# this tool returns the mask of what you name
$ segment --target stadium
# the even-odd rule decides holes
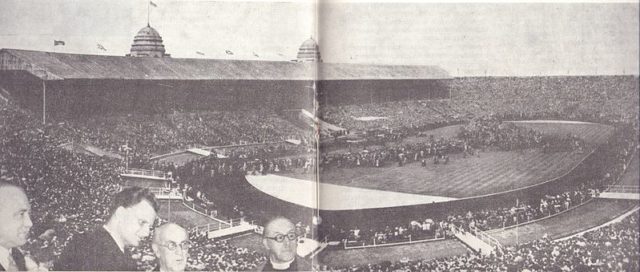
[[[193,243],[188,270],[227,271],[253,271],[268,259],[260,238],[266,220],[279,215],[292,219],[301,234],[297,255],[313,261],[315,271],[608,271],[638,271],[638,215],[640,196],[638,158],[640,81],[638,75],[508,76],[457,77],[440,66],[336,63],[323,62],[319,45],[313,38],[302,42],[293,61],[177,58],[167,54],[160,33],[148,24],[137,33],[127,56],[79,54],[7,48],[0,49],[1,178],[25,188],[32,205],[32,235],[23,250],[49,268],[72,238],[104,223],[112,195],[128,186],[148,187],[161,202],[158,223],[174,222],[188,229]],[[141,270],[152,270],[156,264],[149,240],[129,252]]]

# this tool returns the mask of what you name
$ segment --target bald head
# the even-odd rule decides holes
[[[295,229],[295,225],[288,219],[284,217],[276,217],[268,222],[265,226],[264,229],[264,235],[266,236],[270,236],[277,232],[282,233],[280,231],[284,230]]]
[[[9,183],[5,181],[0,181],[0,191],[4,189],[11,188],[17,189],[24,192],[24,191],[21,187],[11,183]]]
[[[32,223],[30,217],[31,208],[26,195],[23,189],[15,185],[4,182],[0,182],[0,219],[3,223],[0,226],[0,246],[8,249],[14,247],[25,245]]]
[[[152,248],[158,259],[161,271],[184,271],[186,267],[190,243],[188,239],[188,234],[186,230],[180,226],[174,223],[166,223],[155,229],[153,240]]]
[[[188,237],[187,232],[185,229],[178,225],[174,223],[165,223],[155,229],[153,239],[153,243],[162,243],[166,241],[170,238],[176,236],[183,236]]]

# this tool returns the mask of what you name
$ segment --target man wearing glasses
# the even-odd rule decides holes
[[[158,260],[158,265],[154,271],[169,272],[174,272],[185,271],[189,254],[189,250],[192,244],[189,240],[187,231],[178,225],[173,223],[167,223],[155,229],[152,246],[152,249]]]
[[[109,208],[110,217],[105,224],[92,232],[76,235],[65,249],[55,266],[53,270],[92,271],[129,271],[138,270],[136,263],[132,260],[130,254],[124,250],[128,246],[137,247],[141,240],[149,236],[151,228],[155,220],[159,206],[153,194],[146,189],[138,187],[131,187],[123,190],[115,195]]]
[[[298,235],[294,224],[289,219],[282,217],[278,217],[271,220],[265,225],[263,235],[263,244],[268,251],[269,259],[261,270],[262,271],[311,271],[311,264],[302,258],[297,256],[297,251]]]

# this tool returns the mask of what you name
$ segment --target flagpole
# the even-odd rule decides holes
[[[147,22],[147,26],[150,26],[149,20],[150,16],[150,3],[151,1],[149,0],[148,3],[148,11]]]
[[[46,71],[42,80],[43,91],[42,94],[42,124],[45,125],[46,125]]]

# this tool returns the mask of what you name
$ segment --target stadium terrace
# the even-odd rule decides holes
[[[372,101],[403,98],[445,98],[450,94],[437,80],[450,78],[447,72],[437,66],[403,66],[324,63],[320,62],[201,59],[185,59],[166,57],[141,57],[86,55],[10,49],[0,49],[0,80],[16,99],[36,112],[42,110],[44,100],[47,115],[65,117],[90,114],[125,113],[160,113],[175,110],[224,110],[263,107],[279,109],[300,108],[313,109],[314,78],[321,89],[332,90],[318,95],[341,101],[352,101],[365,94]],[[426,85],[430,91],[424,91]]]
[[[130,186],[149,187],[160,201],[154,228],[165,222],[174,222],[186,228],[192,244],[188,270],[227,271],[251,271],[267,260],[262,242],[266,221],[277,215],[290,218],[303,246],[318,245],[316,270],[359,271],[447,271],[459,269],[501,271],[581,271],[599,266],[605,271],[638,270],[638,184],[638,75],[453,78],[440,67],[323,63],[315,40],[303,41],[295,61],[268,61],[172,58],[166,53],[158,32],[148,26],[139,31],[127,56],[85,55],[0,48],[0,174],[2,179],[24,188],[32,204],[33,235],[22,249],[44,263],[54,263],[75,236],[106,224],[113,195]],[[141,270],[153,270],[157,261],[148,238],[129,253]],[[316,189],[326,190],[318,197]],[[570,237],[563,242],[552,239]]]

